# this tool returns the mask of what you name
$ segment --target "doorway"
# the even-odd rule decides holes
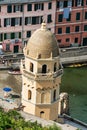
[[[19,46],[17,45],[15,46],[14,47],[14,53],[18,53],[19,49]]]
[[[87,46],[87,37],[85,38],[83,38],[83,46]]]
[[[45,119],[45,115],[44,111],[41,111],[40,114],[40,118],[41,118]]]

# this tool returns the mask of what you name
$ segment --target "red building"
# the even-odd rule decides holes
[[[4,52],[8,52],[17,53],[21,53],[22,51],[22,41],[19,39],[12,39],[14,40],[6,39],[8,40],[4,40],[2,44],[2,48]]]
[[[57,4],[55,5],[57,5],[56,14],[56,26],[55,30],[57,41],[58,39],[59,46],[64,47],[72,46],[85,45],[83,46],[87,45],[87,0],[57,0]]]

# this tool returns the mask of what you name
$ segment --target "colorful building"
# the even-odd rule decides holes
[[[18,1],[12,0],[0,0],[0,41],[5,41],[3,40],[10,39],[21,38],[23,42],[23,43],[28,40],[31,35],[36,29],[40,27],[40,23],[41,25],[43,18],[47,23],[48,27],[54,34],[55,30],[55,17],[56,1],[54,0],[36,0],[38,1],[32,0],[16,0]]]
[[[87,45],[87,0],[57,0],[57,4],[56,17],[56,32],[55,30],[56,37],[58,41],[60,47],[61,45],[61,47],[68,46],[66,47],[75,45],[77,46],[80,45],[85,45],[83,46]]]
[[[0,3],[0,41],[7,40],[5,39],[10,39],[21,38],[23,43],[27,41],[33,32],[40,27],[40,23],[41,24],[43,19],[45,20],[49,29],[50,30],[57,35],[56,36],[56,37],[60,47],[66,47],[75,45],[76,46],[85,45],[83,46],[87,45],[87,0],[36,0],[38,1],[30,0],[31,1],[25,0],[26,1],[20,0],[17,1],[13,0],[9,0],[11,1],[5,0],[1,0]]]
[[[8,40],[4,40],[2,44],[2,50],[5,52],[18,53],[22,53],[23,48],[22,43],[23,42],[19,39],[12,39],[14,40],[6,39]]]

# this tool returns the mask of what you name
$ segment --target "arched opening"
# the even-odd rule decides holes
[[[43,118],[45,118],[45,114],[44,111],[41,111],[40,113],[40,117]]]
[[[42,73],[46,73],[47,67],[47,65],[43,65],[42,68]]]
[[[28,90],[28,100],[30,100],[32,95],[32,94],[31,90]]]
[[[34,63],[30,63],[30,71],[33,72],[34,65],[32,64]]]
[[[53,95],[53,101],[56,101],[56,90],[54,90]]]
[[[57,63],[55,63],[54,66],[54,73],[57,69]]]

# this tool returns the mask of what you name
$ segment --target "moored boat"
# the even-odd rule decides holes
[[[74,67],[78,67],[76,68],[80,67],[87,66],[87,63],[82,63],[84,64],[75,64],[67,65],[67,67],[73,68]]]
[[[8,71],[9,74],[16,75],[21,75],[21,72],[19,71]]]

